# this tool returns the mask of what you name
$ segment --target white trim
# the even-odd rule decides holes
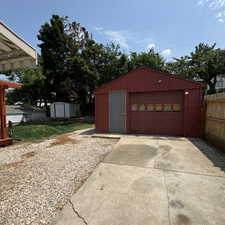
[[[0,33],[1,33],[14,44],[23,49],[28,54],[34,58],[35,58],[36,54],[36,50],[27,42],[18,35],[11,29],[5,24],[1,21],[0,22]]]

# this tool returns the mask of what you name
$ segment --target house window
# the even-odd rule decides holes
[[[224,84],[223,86],[223,80],[221,79],[217,81],[216,84],[216,88],[223,88]]]
[[[180,112],[181,110],[181,105],[179,104],[173,104],[173,111],[176,112]]]

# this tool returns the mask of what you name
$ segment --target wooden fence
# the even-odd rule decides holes
[[[205,103],[206,107],[205,114],[205,137],[208,141],[217,146],[225,150],[225,93],[218,93],[220,94],[209,95],[205,96]]]

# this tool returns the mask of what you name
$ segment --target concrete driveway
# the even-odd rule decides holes
[[[114,150],[110,153],[89,178],[63,209],[59,219],[57,225],[165,225],[225,225],[225,154],[209,146],[201,140],[197,139],[190,140],[183,138],[167,138],[153,137],[149,138],[133,137],[123,137],[116,145]]]

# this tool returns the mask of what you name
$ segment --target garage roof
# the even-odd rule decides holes
[[[26,67],[33,65],[35,65],[37,61],[37,55],[35,49],[33,48],[27,43],[8,27],[2,22],[0,20],[0,73],[3,73],[8,71],[20,69]]]
[[[127,73],[108,83],[97,89],[96,89],[95,93],[98,94],[105,93],[109,91],[118,90],[126,90],[130,92],[147,92],[156,91],[175,90],[179,90],[204,88],[201,83],[191,80],[163,72],[153,70],[147,67],[142,66],[135,69]]]

